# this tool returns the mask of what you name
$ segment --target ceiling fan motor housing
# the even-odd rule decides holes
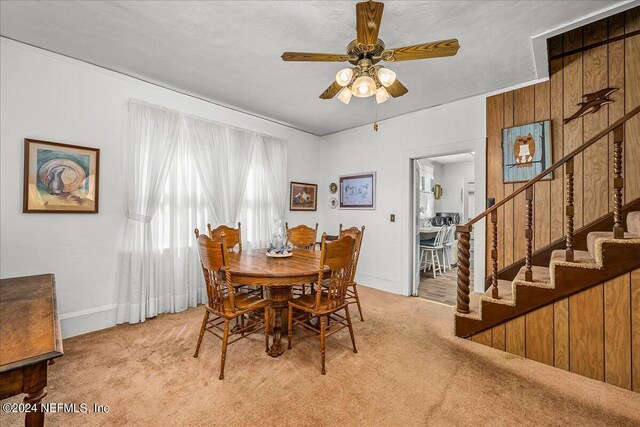
[[[353,39],[347,46],[346,50],[349,57],[349,62],[354,65],[358,65],[359,61],[363,59],[368,59],[374,64],[378,62],[382,59],[382,53],[385,49],[385,44],[381,39],[377,39],[377,43],[371,51],[365,52],[360,48],[356,39]]]

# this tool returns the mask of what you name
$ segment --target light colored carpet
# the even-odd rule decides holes
[[[65,354],[50,370],[49,402],[99,403],[109,405],[109,414],[46,414],[47,426],[98,425],[314,425],[520,425],[640,425],[640,395],[451,336],[453,316],[451,308],[418,298],[409,298],[360,287],[366,322],[353,315],[358,354],[352,353],[347,329],[331,337],[327,341],[327,376],[319,375],[319,343],[315,340],[295,335],[292,350],[273,360],[264,353],[263,335],[258,334],[229,346],[225,381],[218,381],[220,341],[206,335],[198,360],[192,357],[203,309],[199,307],[182,313],[163,315],[142,324],[121,326],[65,340]],[[3,413],[0,421],[1,425],[23,425],[23,416]]]

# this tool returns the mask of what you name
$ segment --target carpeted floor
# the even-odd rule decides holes
[[[467,341],[452,337],[452,308],[417,298],[408,298],[360,287],[366,322],[362,322],[354,315],[358,354],[352,354],[348,332],[344,330],[329,338],[327,344],[327,376],[321,376],[319,370],[319,346],[316,340],[295,335],[293,349],[275,360],[264,354],[263,334],[230,345],[225,380],[218,381],[220,341],[206,335],[198,360],[192,357],[203,309],[199,307],[179,314],[163,315],[142,324],[121,326],[65,340],[65,356],[50,368],[49,402],[101,404],[110,406],[107,414],[47,414],[47,426],[134,425],[423,425],[581,425],[640,426],[640,395]],[[1,425],[23,425],[23,415],[1,413]],[[16,396],[7,401],[20,401]]]

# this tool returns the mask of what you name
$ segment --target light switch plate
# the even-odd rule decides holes
[[[395,214],[390,214],[390,222],[395,222],[396,218]]]

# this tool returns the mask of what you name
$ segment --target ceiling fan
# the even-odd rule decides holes
[[[339,100],[346,104],[350,102],[352,95],[358,97],[369,97],[375,95],[377,104],[384,102],[391,97],[400,97],[407,93],[408,89],[396,78],[396,73],[390,69],[376,64],[381,61],[392,62],[452,56],[456,55],[459,48],[458,39],[452,39],[390,49],[386,49],[384,42],[378,36],[384,6],[382,2],[367,1],[356,4],[356,38],[347,45],[346,54],[306,53],[298,52],[284,52],[281,57],[285,61],[336,62],[350,62],[354,67],[345,68],[339,71],[331,85],[320,95],[320,99],[332,99],[337,93]]]

